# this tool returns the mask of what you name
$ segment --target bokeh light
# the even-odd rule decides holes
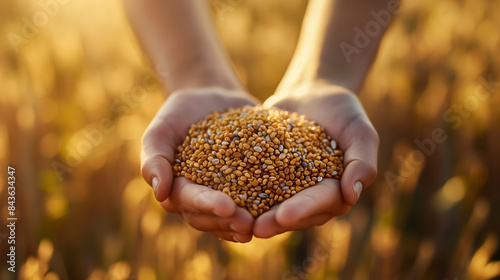
[[[280,235],[268,240],[257,239],[247,244],[233,244],[190,228],[178,215],[166,213],[155,200],[151,189],[139,175],[141,135],[166,97],[159,83],[139,93],[144,80],[154,75],[139,47],[129,26],[121,1],[75,0],[45,0],[56,5],[50,16],[33,18],[45,12],[37,0],[23,0],[0,2],[0,201],[2,226],[7,216],[7,165],[16,167],[18,223],[17,247],[18,275],[8,273],[5,261],[6,242],[0,241],[0,279],[291,279],[298,275],[315,279],[492,279],[500,277],[500,250],[498,244],[500,228],[500,177],[494,175],[500,167],[500,34],[500,2],[493,0],[404,1],[381,45],[379,54],[359,95],[380,136],[379,177],[348,215],[330,221],[321,227]],[[219,34],[239,76],[253,94],[263,101],[273,93],[293,54],[307,1],[256,0],[252,1],[209,0]],[[442,131],[447,139],[440,143],[433,139],[435,131]],[[24,37],[24,41],[16,45],[10,38],[14,33]],[[45,20],[43,26],[25,27]],[[227,8],[221,17],[220,3]]]

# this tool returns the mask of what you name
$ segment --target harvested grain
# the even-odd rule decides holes
[[[295,194],[320,182],[325,178],[333,178],[340,179],[344,169],[342,151],[337,149],[337,143],[326,135],[322,127],[300,115],[277,109],[268,109],[247,106],[223,112],[215,112],[191,127],[185,141],[178,149],[173,169],[176,176],[183,176],[197,183],[228,194],[238,206],[246,208],[255,218],[267,211],[273,206],[291,197]]]

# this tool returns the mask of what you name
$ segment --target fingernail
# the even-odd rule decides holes
[[[356,195],[356,201],[358,201],[362,191],[363,190],[363,186],[361,182],[360,181],[356,181],[353,186],[353,189]]]
[[[153,177],[152,182],[152,186],[154,193],[155,197],[156,196],[159,183],[159,179],[157,177]]]
[[[217,210],[213,210],[212,213],[217,216],[221,216],[221,215]]]
[[[231,222],[229,225],[229,227],[230,229],[235,232],[239,232]]]
[[[233,237],[233,241],[237,243],[239,243],[238,239],[234,236]]]

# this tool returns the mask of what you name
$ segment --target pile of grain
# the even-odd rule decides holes
[[[268,109],[247,106],[223,112],[215,112],[191,127],[185,141],[178,149],[174,166],[174,175],[183,176],[197,183],[228,194],[238,206],[245,207],[255,218],[275,205],[291,197],[298,192],[315,185],[325,178],[334,178],[339,179],[343,172],[343,154],[337,147],[336,142],[326,135],[322,127],[298,114],[276,109]]]

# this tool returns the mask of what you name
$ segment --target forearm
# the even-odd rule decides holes
[[[355,92],[359,90],[377,52],[379,44],[387,26],[397,7],[398,0],[311,0],[306,13],[298,45],[291,63],[282,82],[278,88],[278,92],[292,86],[323,81],[345,87]],[[377,12],[389,17],[383,21],[373,14]],[[369,34],[364,30],[367,26]]]
[[[149,59],[158,72],[168,93],[179,89],[209,86],[217,86],[229,89],[241,89],[242,85],[237,78],[218,39],[206,2],[199,0],[125,0],[125,6],[132,26],[141,45]]]

